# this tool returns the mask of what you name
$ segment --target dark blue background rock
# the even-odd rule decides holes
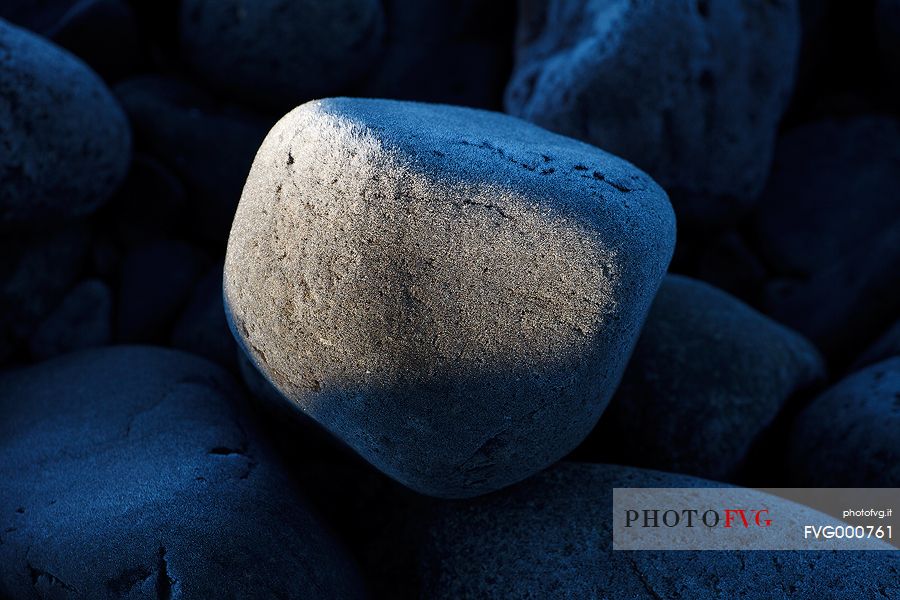
[[[136,248],[123,258],[117,298],[117,308],[115,338],[118,342],[153,342],[167,340],[175,320],[189,300],[195,284],[208,266],[208,260],[203,252],[182,241],[164,240],[150,243]]]
[[[254,156],[267,130],[274,121],[247,112],[231,105],[221,103],[201,89],[183,80],[157,76],[143,76],[124,81],[116,86],[115,90],[134,127],[137,148],[151,154],[177,173],[184,182],[190,194],[190,223],[197,236],[207,240],[220,242],[226,238],[241,191]]]
[[[41,233],[5,235],[0,236],[0,363],[4,362],[29,343],[29,337],[46,317],[55,309],[78,278],[87,261],[91,234],[83,222],[63,227],[47,228]]]
[[[131,138],[127,120],[116,100],[97,75],[71,54],[32,33],[0,19],[0,137],[3,141],[3,151],[0,155],[0,226],[18,225],[89,214],[110,197],[125,175],[130,157]]]
[[[704,283],[684,277],[668,275],[660,288],[620,385],[600,423],[582,447],[581,456],[716,479],[734,476],[761,434],[769,427],[792,395],[825,380],[825,367],[815,347],[800,335],[776,323],[731,296]]]
[[[776,275],[764,291],[763,311],[810,337],[836,365],[850,361],[895,320],[900,309],[900,180],[900,120],[882,116],[862,116],[851,119],[833,120],[809,124],[789,132],[779,142],[772,174],[753,220],[752,234],[762,257]]]
[[[109,344],[112,338],[112,294],[107,284],[97,279],[88,279],[74,286],[36,329],[30,339],[29,348],[32,355],[37,361],[73,351]]]
[[[797,418],[791,432],[791,446],[788,458],[791,473],[797,485],[812,487],[900,487],[900,357],[895,357],[872,365],[845,378],[813,401]]]
[[[195,285],[188,303],[175,324],[170,340],[173,347],[204,357],[233,371],[237,368],[238,347],[230,331],[225,313],[222,292],[222,263],[218,263],[206,272]]]
[[[380,0],[255,0],[184,0],[181,5],[180,38],[183,56],[199,75],[213,86],[238,98],[265,108],[285,111],[307,100],[343,93],[363,75],[380,53],[384,26],[384,16]]]
[[[551,130],[595,144],[630,161],[650,174],[670,195],[681,225],[709,226],[731,221],[751,207],[762,188],[769,168],[777,127],[791,94],[800,39],[797,1],[749,2],[674,0],[631,1],[627,0],[531,0],[520,3],[516,64],[504,97],[507,111]]]

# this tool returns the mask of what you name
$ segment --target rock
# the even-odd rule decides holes
[[[449,3],[442,0],[387,0],[385,4],[386,22],[385,49],[361,86],[359,96],[401,99],[461,105],[498,110],[502,108],[503,90],[512,65],[512,45],[515,20],[515,1],[497,0],[488,3],[468,0]]]
[[[5,234],[0,237],[0,363],[7,361],[21,347],[25,347],[32,333],[63,299],[66,293],[77,279],[86,261],[91,235],[81,223],[63,227],[45,227],[43,232],[31,234]]]
[[[764,258],[777,272],[803,279],[831,266],[863,243],[900,220],[900,204],[897,193],[900,188],[900,120],[879,116],[864,116],[851,119],[822,121],[801,126],[789,132],[779,140],[770,177],[753,218],[753,230]]]
[[[900,439],[896,436],[900,422],[900,357],[894,357],[866,368],[844,379],[811,403],[797,418],[794,425],[788,463],[795,485],[811,487],[900,487]]]
[[[699,281],[670,275],[663,281],[620,386],[596,430],[584,444],[605,461],[635,465],[717,479],[733,477],[753,445],[793,394],[825,379],[825,372],[821,357],[811,343],[725,293]]]
[[[886,229],[861,242],[859,246],[823,269],[804,279],[788,277],[773,280],[767,285],[763,306],[766,313],[804,334],[817,344],[832,364],[841,365],[851,362],[896,316],[900,307],[900,280],[896,277],[900,269],[900,219]]]
[[[672,253],[675,220],[664,192],[647,175],[612,155],[504,115],[456,107],[379,100],[327,99],[300,106],[276,124],[257,154],[234,221],[225,262],[225,302],[233,333],[255,364],[280,391],[383,472],[421,493],[450,497],[473,496],[516,482],[562,457],[591,430],[615,388]]]
[[[768,270],[740,231],[728,230],[711,237],[707,231],[695,236],[695,240],[700,242],[689,274],[735,296],[753,306],[758,304],[761,291],[765,285],[768,275]]]
[[[22,29],[0,20],[0,126],[0,137],[4,142],[4,151],[0,156],[0,226],[10,227],[50,219],[61,219],[90,213],[109,198],[125,175],[130,158],[130,131],[123,112],[101,80],[79,60],[60,48]]]
[[[134,597],[187,598],[240,597],[362,597],[360,580],[349,558],[309,509],[242,413],[235,382],[222,370],[206,361],[181,352],[147,347],[120,347],[77,353],[1,376],[0,406],[4,415],[0,429],[0,517],[3,542],[0,546],[0,588],[11,597]]]
[[[226,239],[242,188],[254,156],[270,125],[270,121],[231,106],[220,104],[199,89],[184,81],[158,76],[141,76],[122,82],[115,89],[134,126],[137,146],[175,171],[187,187],[191,202],[190,221],[194,235],[208,241],[221,242]]]
[[[168,339],[172,325],[188,301],[196,283],[208,266],[205,256],[195,248],[183,242],[166,240],[152,243],[137,248],[128,254],[123,261],[121,269],[116,326],[116,339],[120,342],[149,342]]]
[[[704,480],[619,466],[561,463],[510,489],[475,500],[447,504],[435,517],[421,553],[422,597],[439,599],[469,597],[500,598],[625,598],[634,599],[689,598],[697,600],[732,598],[759,600],[777,598],[836,598],[891,597],[900,592],[897,574],[900,563],[895,552],[803,551],[613,551],[612,546],[612,488],[617,487],[705,487],[717,485]]]
[[[73,6],[79,0],[4,0],[0,6],[0,18],[7,20],[12,23],[43,35],[52,30],[55,26]]]
[[[108,204],[97,215],[98,220],[102,220],[106,231],[117,246],[129,249],[163,239],[182,238],[195,232],[191,230],[192,210],[196,208],[189,199],[184,185],[170,169],[154,157],[143,153],[136,153],[129,172],[119,190]]]
[[[383,14],[379,0],[332,0],[328,2],[313,0],[185,0],[182,4],[180,19],[180,38],[184,58],[199,74],[213,85],[257,106],[282,110],[293,107],[303,101],[342,92],[362,76],[378,54],[383,34]]]
[[[83,60],[94,70],[107,80],[116,80],[137,69],[140,63],[141,53],[137,20],[133,10],[126,0],[82,0],[72,3],[71,7],[45,35]]]
[[[38,327],[31,338],[29,344],[31,355],[39,361],[61,354],[77,350],[108,344],[111,339],[111,329],[112,295],[110,289],[103,281],[96,279],[88,279],[76,285]]]
[[[898,320],[859,357],[854,364],[854,369],[857,370],[891,357],[900,356],[900,320]]]
[[[822,121],[791,130],[778,144],[773,171],[751,226],[762,257],[778,276],[768,284],[763,304],[765,312],[812,338],[835,364],[850,361],[895,319],[900,305],[900,286],[896,274],[900,268],[900,168],[900,121],[886,117],[867,116],[850,119]]]
[[[515,68],[506,92],[506,111],[547,128],[595,144],[636,163],[670,193],[680,223],[702,226],[730,220],[749,208],[758,195],[768,172],[777,125],[790,97],[799,44],[799,20],[796,2],[652,0],[637,2],[625,0],[529,0],[521,3]]]
[[[233,371],[237,366],[236,357],[238,350],[234,339],[230,332],[224,310],[222,294],[222,278],[223,268],[221,262],[206,273],[196,284],[186,308],[182,312],[172,332],[171,341],[172,346],[201,356],[219,364]]]

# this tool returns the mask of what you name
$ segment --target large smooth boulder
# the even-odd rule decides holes
[[[0,589],[5,597],[84,597],[218,598],[222,597],[349,598],[361,596],[361,585],[352,562],[309,509],[243,414],[235,381],[217,366],[182,352],[146,347],[118,347],[73,354],[0,376],[0,476],[4,480],[0,492]]]
[[[626,598],[636,600],[658,600],[663,598],[771,600],[777,598],[891,598],[900,593],[898,553],[887,551],[616,551],[612,549],[613,488],[646,487],[716,487],[716,483],[689,477],[619,466],[562,463],[513,488],[466,502],[447,503],[433,519],[420,557],[421,596],[431,598]],[[772,498],[773,514],[799,514],[796,507]]]
[[[900,423],[900,357],[894,357],[866,368],[847,377],[812,402],[797,418],[791,433],[791,444],[788,463],[794,485],[813,487],[900,487],[900,438],[897,434]]]
[[[505,115],[457,107],[377,100],[331,99],[303,104],[274,126],[257,154],[235,217],[225,263],[224,293],[232,330],[257,367],[287,397],[381,470],[417,491],[440,496],[473,496],[513,483],[560,459],[589,433],[614,391],[672,253],[675,219],[665,194],[645,173],[608,153]]]
[[[285,110],[304,101],[341,92],[360,78],[378,55],[383,36],[384,18],[380,0],[253,0],[186,0],[181,3],[180,38],[183,55],[199,74],[213,85],[259,106]]]
[[[99,78],[76,57],[35,35],[0,19],[0,128],[3,150],[0,154],[0,226],[11,226],[88,214],[104,203],[111,195],[124,177],[129,164],[131,138],[127,119],[115,99]]]
[[[823,360],[810,341],[773,321],[728,294],[697,280],[669,275],[657,295],[619,389],[587,444],[608,461],[719,479],[735,475],[754,443],[773,422],[791,395],[825,379]]]
[[[768,175],[777,126],[791,94],[800,36],[798,10],[795,0],[781,2],[712,0],[526,0],[520,4],[516,65],[506,91],[506,111],[555,131],[590,142],[625,158],[648,172],[670,195],[681,223],[707,225],[730,220],[751,206]]]

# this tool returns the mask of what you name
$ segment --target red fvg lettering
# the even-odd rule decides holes
[[[740,517],[740,523],[745,528],[751,527],[751,521],[748,517],[747,512],[743,509],[725,509],[725,528],[732,528],[736,516]],[[752,517],[752,521],[756,526],[763,527],[767,527],[771,525],[771,519],[762,519],[762,515],[768,515],[768,509],[763,509],[759,510],[753,510],[749,511]]]

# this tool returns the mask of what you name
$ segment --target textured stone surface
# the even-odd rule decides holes
[[[35,330],[29,341],[29,349],[34,358],[41,360],[76,350],[108,344],[111,339],[112,294],[107,284],[97,279],[89,279],[80,283],[67,293],[60,304],[51,312]]]
[[[512,488],[476,500],[447,504],[434,520],[420,558],[424,598],[488,597],[507,598],[621,598],[658,600],[664,598],[771,600],[775,598],[889,598],[900,593],[900,560],[891,552],[808,552],[728,551],[629,552],[612,550],[612,487],[688,487],[717,485],[700,479],[620,466],[562,463]]]
[[[212,84],[264,107],[287,109],[309,99],[340,93],[359,78],[378,55],[383,33],[383,14],[379,0],[253,0],[185,0],[181,6],[180,33],[183,55],[198,73]]]
[[[606,461],[642,466],[718,479],[730,476],[737,470],[754,441],[773,420],[791,395],[825,378],[825,370],[820,356],[811,343],[720,290],[693,279],[671,275],[665,279],[651,309],[620,386],[597,428],[587,441]]]
[[[233,331],[261,371],[289,398],[383,471],[414,489],[434,495],[471,496],[512,483],[559,459],[588,433],[612,394],[671,255],[674,238],[673,212],[662,190],[640,170],[602,151],[500,114],[446,106],[369,100],[331,99],[304,104],[274,126],[257,155],[233,224],[225,265],[225,299]]]
[[[31,33],[0,20],[0,184],[0,226],[88,214],[107,200],[125,175],[130,157],[130,132],[125,115],[101,80],[79,60],[65,51]]]
[[[593,143],[627,159],[648,172],[670,193],[680,222],[703,224],[726,220],[750,206],[763,185],[768,172],[776,128],[791,91],[799,42],[799,22],[796,2],[693,0],[527,0],[520,5],[516,66],[506,92],[506,110],[552,130]]]
[[[44,232],[33,234],[0,234],[0,362],[6,361],[21,347],[26,347],[30,336],[43,320],[60,302],[77,279],[86,261],[90,239],[88,231],[80,223],[62,228],[47,227]]]
[[[256,597],[361,597],[358,575],[343,551],[313,516],[241,412],[235,383],[225,372],[207,361],[176,351],[145,347],[119,347],[73,354],[0,377],[0,474],[4,483],[0,490],[0,588],[6,597],[87,598],[128,597],[181,598]]]
[[[896,434],[900,428],[900,357],[894,357],[871,366],[844,379],[811,403],[797,418],[793,429],[789,463],[791,474],[797,484],[812,487],[900,487],[900,437]]]

